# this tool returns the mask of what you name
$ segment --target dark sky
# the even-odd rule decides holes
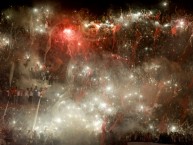
[[[83,8],[87,8],[94,12],[101,12],[107,10],[108,8],[112,8],[117,9],[123,8],[123,9],[128,7],[128,5],[134,5],[141,6],[149,8],[153,7],[159,4],[165,0],[4,0],[3,3],[1,1],[0,8],[1,9],[6,8],[10,6],[10,5],[14,6],[15,5],[23,5],[32,6],[36,3],[43,2],[47,3],[48,2],[53,2],[53,1],[61,5],[61,7],[69,9],[76,9]],[[173,4],[177,4],[186,8],[193,11],[193,5],[191,1],[192,0],[166,0]]]

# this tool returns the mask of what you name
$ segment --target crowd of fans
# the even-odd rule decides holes
[[[192,143],[193,141],[193,136],[190,134],[184,134],[176,132],[165,133],[161,133],[153,134],[149,132],[147,133],[136,132],[134,133],[128,133],[126,137],[126,141],[129,142],[137,142],[135,141],[142,142],[153,142],[175,144],[184,143],[189,144],[187,143]]]
[[[18,105],[31,104],[37,104],[38,100],[44,96],[46,89],[47,88],[39,88],[36,86],[33,88],[27,88],[25,89],[19,88],[15,86],[12,87],[3,89],[2,87],[0,90],[0,97],[1,103],[7,103],[9,101],[10,104]],[[44,98],[45,100],[45,97]]]
[[[3,135],[4,134],[3,138],[4,136],[4,141],[7,143],[14,143],[14,145],[52,145],[57,144],[59,145],[59,140],[51,133],[49,133],[49,134],[45,132],[41,133],[38,134],[36,131],[27,130],[24,135],[21,130],[2,130]]]
[[[130,132],[121,136],[116,134],[112,132],[108,132],[106,138],[105,143],[106,141],[106,145],[126,145],[130,142],[150,142],[164,144],[174,144],[187,145],[191,145],[193,142],[193,136],[190,134],[182,134],[177,132],[165,133],[157,133],[145,132],[147,133],[137,131],[135,132]],[[5,129],[7,130],[3,129],[1,131],[1,137],[0,144],[5,145],[2,143],[10,143],[16,145],[56,145],[73,144],[73,141],[62,141],[60,137],[55,134],[54,132],[50,132],[45,129],[43,132],[39,132],[30,130],[13,129],[11,130]],[[93,134],[89,134],[91,135],[88,135],[88,141],[83,144],[88,145],[95,145],[100,144],[98,141],[100,137],[101,136],[94,136],[94,140],[93,138]]]
[[[135,132],[130,132],[125,135],[124,135],[120,137],[116,137],[119,136],[112,133],[113,132],[109,133],[109,135],[107,140],[107,144],[112,145],[127,145],[129,141],[130,142],[151,142],[163,144],[179,144],[188,145],[192,144],[193,140],[193,136],[190,134],[184,134],[176,132],[164,133],[159,133],[145,132],[141,132],[137,131]]]

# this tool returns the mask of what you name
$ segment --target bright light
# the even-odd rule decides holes
[[[163,2],[163,6],[167,6],[169,4],[167,2]]]
[[[176,132],[177,131],[177,127],[175,126],[171,126],[170,131],[172,132]]]
[[[89,24],[84,24],[84,27],[88,28],[89,26]]]
[[[138,12],[137,15],[140,16],[141,14],[141,12]]]
[[[41,70],[43,67],[42,65],[39,66]]]
[[[184,25],[184,21],[180,21],[180,25]]]
[[[99,131],[102,125],[102,120],[98,120],[94,122],[93,121],[93,126],[95,131]]]
[[[10,18],[9,14],[8,16],[6,16],[7,19],[11,19]]]
[[[42,29],[40,29],[40,32],[43,33],[45,31]]]
[[[133,14],[133,17],[135,20],[138,19],[141,14],[141,12],[136,12],[138,13]]]
[[[182,20],[180,20],[179,25],[179,27],[183,28],[185,24],[186,23]]]
[[[59,118],[57,118],[56,117],[55,122],[60,123],[63,121]]]
[[[30,55],[28,54],[26,54],[26,59],[30,59]]]
[[[168,84],[171,84],[171,81],[167,81]]]
[[[153,129],[153,125],[149,125],[149,128],[152,129]]]
[[[3,44],[6,45],[8,45],[10,42],[8,38],[3,38],[2,41],[3,39]]]
[[[83,70],[84,75],[85,74],[88,74],[90,70],[90,67],[89,66],[85,66]]]
[[[69,34],[71,34],[72,30],[71,32],[71,29],[66,29],[65,28],[64,33]]]
[[[86,120],[84,119],[81,120],[84,122],[86,122]]]
[[[72,118],[72,115],[70,114],[67,115],[69,116],[67,117]]]
[[[134,76],[132,73],[129,78],[131,79],[135,77]]]
[[[112,113],[113,109],[112,111],[112,108],[108,108],[107,111],[110,113]]]
[[[100,108],[105,109],[107,106],[107,104],[105,103],[101,103],[100,106]]]
[[[96,120],[93,124],[94,126],[98,126],[102,124],[102,123],[99,119],[97,122]]]
[[[94,101],[97,102],[98,100],[98,98],[94,98]]]
[[[99,116],[97,115],[95,115],[95,118],[99,118]]]
[[[34,7],[33,12],[37,13],[39,11],[37,10],[39,9],[35,8]]]
[[[8,44],[9,44],[9,40],[6,40],[5,43]]]
[[[144,108],[144,106],[143,105],[139,105],[137,109],[138,110],[142,112],[143,112]]]
[[[85,69],[88,70],[90,69],[89,66],[86,66]]]
[[[82,107],[87,108],[87,105],[85,104],[82,105],[84,106]]]
[[[108,92],[112,90],[112,87],[111,86],[107,86],[106,88],[106,92],[107,90]]]
[[[67,36],[70,37],[71,37],[73,33],[71,29],[64,29],[63,33]]]
[[[169,27],[169,24],[164,24],[164,27]]]
[[[156,20],[155,25],[158,26],[159,24],[158,20],[157,22]]]
[[[74,69],[75,67],[76,66],[72,65],[71,68]]]
[[[100,27],[100,25],[96,24],[97,29],[101,28]]]

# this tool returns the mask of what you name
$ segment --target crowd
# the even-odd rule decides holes
[[[193,142],[193,136],[190,134],[184,134],[176,132],[165,133],[161,133],[153,134],[149,132],[145,133],[137,132],[133,132],[135,133],[128,133],[126,137],[126,141],[129,142],[153,142],[173,144],[186,143],[186,144],[190,143],[189,144]]]
[[[130,132],[121,136],[116,134],[112,132],[107,133],[106,139],[105,141],[106,145],[126,145],[130,142],[151,142],[165,144],[176,144],[191,145],[193,142],[193,136],[189,134],[182,134],[177,132],[167,133],[157,133],[145,132],[147,133],[137,131],[135,132]],[[71,144],[76,145],[73,142],[73,140],[69,141],[70,140],[66,141],[63,140],[53,132],[50,132],[45,129],[43,132],[39,132],[30,130],[24,130],[16,129],[8,130],[2,129],[1,132],[1,138],[2,144],[0,141],[0,144],[5,145],[2,143],[10,143],[16,145],[60,145]],[[98,138],[99,140],[100,136],[94,136],[94,138],[93,139],[93,134],[90,134],[86,137],[88,137],[88,141],[83,144],[88,145],[99,145]]]
[[[121,136],[122,137],[117,137],[118,135],[114,136],[116,135],[111,132],[108,136],[107,143],[109,145],[127,145],[129,141],[130,142],[151,142],[165,144],[176,144],[191,145],[193,142],[193,136],[190,134],[182,134],[177,132],[165,133],[154,133],[148,132],[144,133],[144,132],[137,131],[135,132],[130,132],[125,135]]]
[[[25,134],[23,134],[24,132],[20,130],[11,130],[5,129],[7,130],[2,130],[3,137],[3,141],[5,141],[1,143],[4,144],[2,143],[6,144],[23,145],[52,145],[56,144],[59,145],[59,140],[55,138],[55,136],[51,133],[47,134],[46,132],[42,133],[37,133],[36,131],[26,130]]]
[[[46,98],[44,95],[47,88],[39,88],[36,86],[33,88],[26,88],[26,89],[15,87],[17,86],[12,86],[14,87],[6,88],[0,88],[0,99],[2,104],[3,102],[3,104],[8,102],[8,100],[10,104],[18,105],[29,104],[37,104],[39,99],[42,98],[42,100],[45,100]]]

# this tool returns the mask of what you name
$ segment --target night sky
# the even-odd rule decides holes
[[[48,3],[52,2],[57,3],[62,7],[60,8],[69,9],[74,9],[87,8],[92,12],[97,13],[101,13],[105,12],[108,8],[119,9],[121,8],[124,9],[128,8],[128,6],[138,6],[148,8],[152,8],[158,5],[162,2],[164,1],[160,0],[7,0],[0,4],[0,9],[4,9],[9,7],[10,6],[30,6],[30,7],[38,3]],[[193,11],[193,6],[191,0],[166,0],[168,1],[174,5],[178,5],[180,7]]]

